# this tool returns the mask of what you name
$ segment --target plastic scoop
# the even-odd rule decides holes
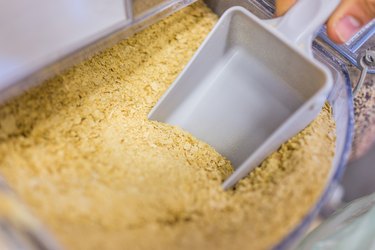
[[[299,0],[287,14],[280,18],[268,20],[261,20],[242,7],[233,7],[227,10],[186,67],[149,114],[150,119],[181,127],[212,146],[231,161],[236,171],[221,185],[225,189],[230,188],[279,147],[283,143],[307,126],[319,113],[328,95],[332,85],[332,78],[329,70],[313,58],[311,46],[315,33],[339,4],[340,0]]]

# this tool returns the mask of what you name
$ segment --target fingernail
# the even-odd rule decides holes
[[[345,16],[339,20],[336,26],[336,30],[337,34],[342,42],[346,42],[347,41],[351,38],[359,31],[361,27],[361,23],[355,18],[352,16]]]

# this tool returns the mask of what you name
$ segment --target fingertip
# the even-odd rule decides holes
[[[341,44],[346,42],[352,38],[362,27],[372,19],[375,14],[371,8],[366,6],[367,1],[365,0],[360,1],[354,0],[346,0],[348,1],[343,1],[331,16],[327,23],[327,34],[331,40],[336,43]]]
[[[326,27],[328,28],[326,29],[328,37],[335,43],[338,44],[342,44],[346,42],[342,37],[341,38],[337,31],[337,22],[339,21],[333,18],[330,18],[327,23]]]

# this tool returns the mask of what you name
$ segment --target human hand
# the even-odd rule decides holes
[[[375,17],[375,0],[341,0],[340,4],[331,16],[327,22],[327,33],[331,40],[337,43],[343,43],[347,41],[365,25]],[[287,12],[287,10],[298,0],[275,0],[276,8],[276,16],[280,16]]]

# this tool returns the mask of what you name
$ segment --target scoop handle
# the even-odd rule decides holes
[[[272,19],[268,21],[273,27],[290,41],[303,49],[307,53],[312,57],[311,47],[312,41],[320,26],[324,24],[329,17],[339,4],[341,0],[298,0],[292,8],[283,16],[279,18]]]

